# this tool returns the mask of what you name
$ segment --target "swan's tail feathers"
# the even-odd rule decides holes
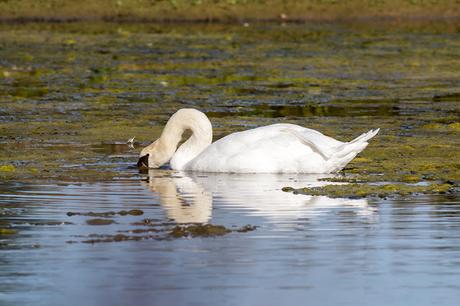
[[[345,143],[337,148],[336,152],[327,160],[329,170],[332,172],[340,171],[342,169],[353,159],[362,151],[367,147],[368,143],[367,141],[377,135],[380,129],[375,129],[361,135],[349,142]]]
[[[358,154],[367,147],[368,143],[367,141],[376,136],[380,129],[371,130],[368,132],[361,135],[349,142],[347,142],[335,147],[324,144],[320,142],[315,142],[296,130],[290,129],[284,129],[283,131],[291,134],[295,136],[304,144],[309,147],[315,152],[322,156],[326,163],[329,172],[334,172],[339,171],[342,169]]]
[[[353,147],[346,147],[346,150],[341,151],[339,152],[328,160],[327,161],[329,172],[336,172],[341,170],[363,150],[367,147],[368,143],[366,142],[361,142],[363,143],[353,144]]]
[[[380,128],[376,128],[378,129],[368,131],[368,132],[362,134],[356,138],[351,141],[347,143],[345,145],[353,143],[360,142],[364,141],[365,142],[371,139],[372,138],[377,135],[380,130]]]

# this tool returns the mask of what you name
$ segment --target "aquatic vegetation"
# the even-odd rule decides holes
[[[130,241],[128,240],[135,241],[144,240],[145,238],[146,237],[134,236],[129,236],[122,234],[110,235],[106,235],[92,234],[87,237],[87,238],[91,238],[81,241],[83,243],[90,243],[88,244],[100,243],[113,242]],[[69,241],[66,243],[75,243],[78,241]]]
[[[288,192],[292,192],[296,194],[303,194],[317,196],[326,196],[336,198],[354,198],[373,197],[384,198],[396,196],[407,196],[419,194],[442,194],[454,192],[454,187],[450,184],[430,184],[426,186],[414,185],[399,183],[366,184],[362,183],[358,184],[335,185],[330,185],[323,187],[304,188],[296,189],[288,187],[283,188],[283,191]]]
[[[232,231],[220,225],[204,224],[206,225],[198,224],[193,224],[186,226],[176,226],[170,230],[169,235],[175,238],[186,237],[206,237],[221,236],[229,233]]]
[[[17,230],[13,229],[5,228],[0,228],[0,235],[12,235],[17,233]]]
[[[133,210],[125,211],[127,210],[122,210],[117,212],[113,211],[105,212],[98,212],[100,213],[94,212],[89,212],[85,213],[79,212],[67,212],[67,216],[81,216],[102,217],[112,217],[116,215],[119,215],[124,216],[129,215],[136,216],[143,215],[144,211],[137,209],[131,209]]]
[[[181,224],[174,222],[170,222],[160,219],[152,219],[147,218],[129,224],[134,227],[128,230],[117,230],[117,234],[91,234],[77,237],[84,239],[79,242],[88,243],[115,242],[126,241],[153,240],[167,240],[188,237],[192,238],[203,237],[213,237],[222,236],[231,233],[246,233],[256,230],[257,226],[250,225],[250,224],[240,227],[233,226],[232,228],[227,228],[223,225],[203,224],[199,223]],[[122,218],[129,216],[140,216],[144,214],[143,210],[135,209],[130,210],[111,211],[101,212],[67,212],[68,217],[80,216],[87,217],[91,217],[91,219],[86,219],[85,224],[92,226],[102,226],[122,223]],[[74,223],[68,222],[51,222],[37,225],[67,225]],[[1,234],[12,234],[13,232],[9,233],[7,229],[2,230]],[[27,225],[36,225],[34,222],[27,221]],[[72,240],[68,243],[74,243],[79,241]]]
[[[124,231],[120,231],[116,234],[92,234],[78,237],[84,239],[80,241],[72,240],[66,242],[71,243],[75,243],[79,242],[84,243],[103,243],[129,241],[152,240],[167,240],[183,238],[206,238],[222,236],[233,232],[238,233],[246,233],[256,230],[257,226],[247,225],[234,229],[229,229],[222,225],[204,224],[183,224],[179,225],[175,224],[160,223],[156,224],[159,228],[154,228],[150,227],[146,228],[140,228]],[[86,222],[90,225],[105,225],[112,224],[114,220],[106,219],[93,219]]]
[[[17,169],[12,165],[2,165],[4,166],[0,166],[0,172],[13,172]]]
[[[98,225],[96,226],[103,225],[109,225],[115,223],[115,221],[110,219],[89,219],[85,222],[89,225]]]
[[[192,224],[190,225],[178,225],[173,228],[169,231],[168,235],[175,238],[188,237],[212,237],[225,235],[232,232],[245,233],[256,230],[257,226],[247,225],[240,228],[234,229],[229,229],[221,225],[203,224]]]
[[[426,187],[449,185],[454,192],[460,183],[459,90],[457,82],[460,63],[457,56],[459,43],[458,30],[454,23],[418,24],[361,24],[295,25],[253,24],[248,28],[226,25],[109,24],[105,23],[33,24],[0,25],[0,155],[0,178],[5,181],[100,181],[137,175],[137,170],[129,168],[137,161],[139,148],[158,137],[167,119],[179,108],[193,107],[206,111],[212,119],[215,140],[229,133],[278,122],[288,122],[313,128],[340,140],[352,139],[365,129],[381,127],[381,131],[371,144],[338,175],[327,180],[360,184],[364,188],[372,188],[374,183],[395,184],[401,187],[414,184],[430,193],[447,192],[443,189]],[[138,142],[132,150],[125,141],[134,136]],[[29,88],[35,93],[17,92]]]
[[[13,20],[44,20],[55,21],[90,20],[149,21],[153,20],[158,21],[184,20],[193,21],[223,21],[274,20],[283,22],[305,20],[331,20],[385,18],[413,18],[418,20],[422,18],[450,18],[459,16],[458,3],[454,0],[437,1],[413,0],[402,1],[394,0],[350,0],[346,1],[320,0],[306,0],[302,1],[288,0],[260,0],[256,1],[240,0],[172,0],[159,1],[143,0],[100,0],[96,2],[88,0],[82,0],[78,2],[67,0],[56,1],[48,0],[42,0],[38,6],[34,0],[18,0],[13,2],[9,1],[0,1],[0,19]],[[70,46],[76,43],[72,40],[68,40]],[[122,35],[130,35],[121,30]]]
[[[257,229],[257,226],[254,226],[249,224],[247,225],[246,225],[240,228],[236,229],[236,232],[241,232],[239,233],[244,232],[242,233],[253,231]]]

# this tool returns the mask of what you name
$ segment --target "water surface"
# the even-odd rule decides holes
[[[371,303],[375,305],[431,305],[435,303],[454,305],[460,296],[458,283],[460,246],[460,202],[457,198],[427,197],[409,201],[391,200],[375,202],[364,199],[334,199],[291,194],[280,190],[284,185],[302,186],[319,184],[315,177],[302,175],[195,175],[157,170],[143,178],[100,183],[85,183],[64,185],[48,184],[31,185],[13,184],[3,188],[0,202],[5,209],[1,220],[9,222],[19,233],[2,239],[1,298],[7,304],[34,305],[101,305],[127,305],[135,301],[140,304],[241,305],[295,303],[314,300],[316,305]],[[110,235],[147,227],[133,224],[147,218],[160,222],[185,223],[194,222],[220,224],[229,228],[250,224],[258,226],[255,231],[208,238],[185,238],[161,240],[149,237],[149,233],[129,234],[144,236],[146,240],[99,243],[83,243],[93,234]],[[145,213],[141,216],[114,216],[115,225],[91,226],[86,223],[88,216],[67,216],[68,212],[102,212],[139,209]]]

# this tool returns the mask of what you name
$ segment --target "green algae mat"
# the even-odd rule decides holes
[[[215,22],[267,20],[297,21],[314,20],[345,20],[410,19],[414,20],[427,19],[434,20],[460,18],[460,8],[457,0],[321,0],[170,0],[82,0],[78,1],[68,0],[39,0],[1,0],[0,5],[0,21],[44,20],[49,21],[101,20],[122,21],[200,21]]]
[[[261,24],[239,25],[102,23],[26,24],[0,24],[0,180],[5,181],[102,181],[121,176],[136,163],[140,148],[158,136],[170,115],[181,107],[194,107],[207,113],[213,124],[216,139],[229,133],[272,123],[289,122],[315,129],[343,141],[351,139],[372,128],[381,128],[381,132],[360,155],[341,172],[327,180],[349,184],[294,190],[286,186],[285,191],[351,197],[408,195],[420,193],[457,193],[460,181],[460,25],[439,22],[435,24],[353,24]],[[136,136],[134,148],[130,148],[125,141]]]

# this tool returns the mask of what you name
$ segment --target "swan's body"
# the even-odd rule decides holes
[[[231,134],[212,143],[212,126],[206,115],[199,111],[192,109],[181,109],[172,116],[167,123],[160,138],[142,150],[138,165],[143,165],[153,168],[158,167],[170,160],[171,169],[207,172],[264,173],[329,173],[341,170],[360,152],[368,145],[367,141],[376,135],[379,130],[373,130],[360,136],[349,142],[340,142],[317,131],[292,124],[274,124]],[[191,130],[192,134],[189,139],[176,150],[178,144],[185,130]]]

